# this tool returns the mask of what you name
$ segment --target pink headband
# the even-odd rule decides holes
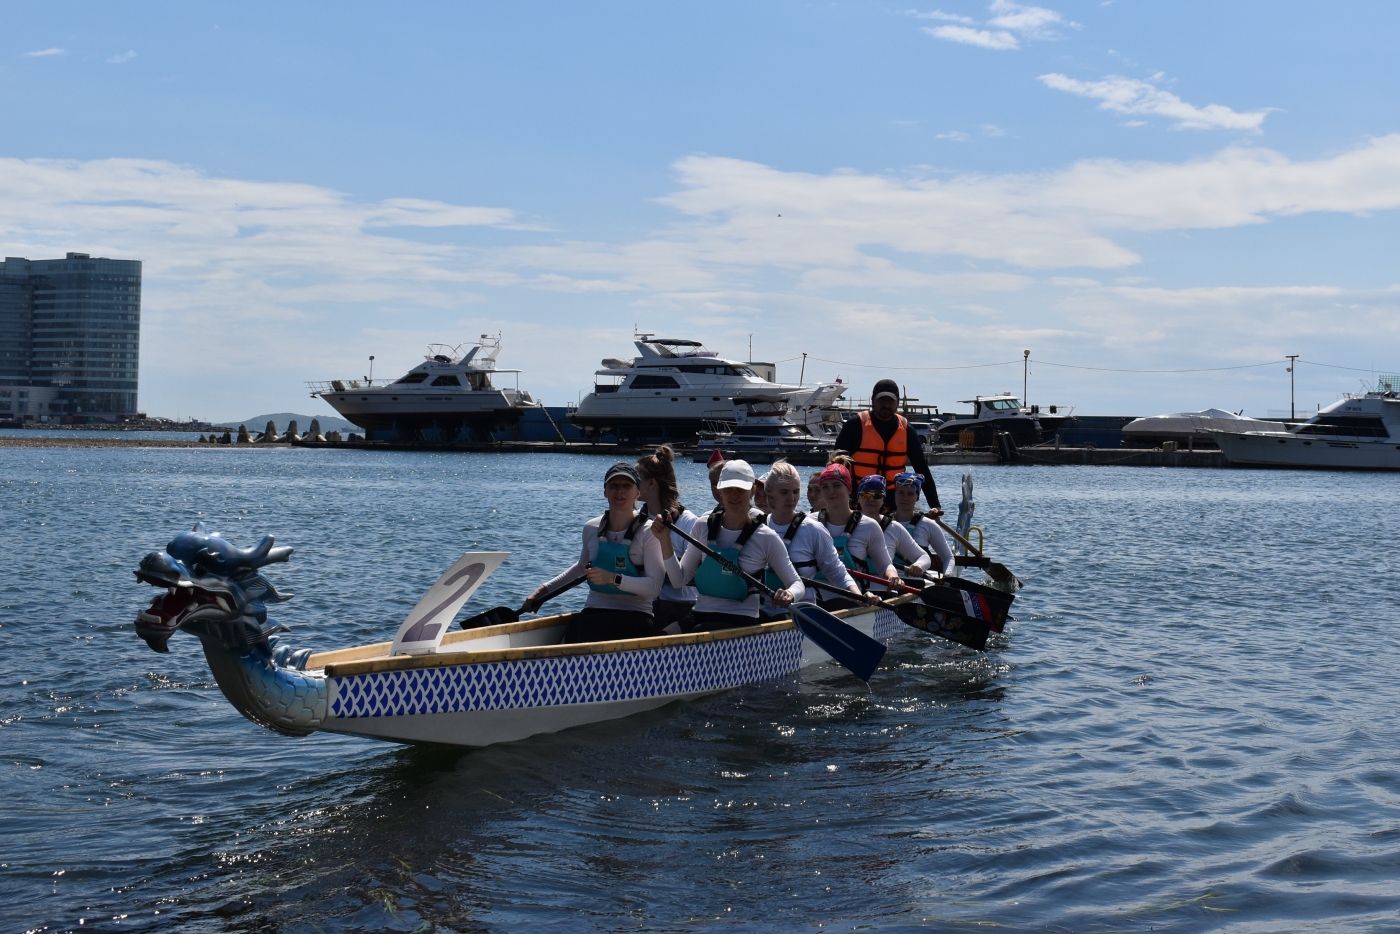
[[[843,465],[834,463],[827,466],[822,472],[818,482],[825,482],[831,479],[835,479],[839,480],[850,490],[852,486],[852,481],[849,472]]]

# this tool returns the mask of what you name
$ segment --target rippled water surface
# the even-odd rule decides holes
[[[511,930],[968,930],[1400,930],[1400,794],[1395,529],[1400,528],[1400,476],[1095,468],[978,468],[977,499],[990,550],[1027,580],[1013,625],[982,655],[911,632],[897,641],[868,688],[834,668],[624,720],[483,750],[405,748],[328,735],[286,739],[249,724],[221,699],[194,638],[178,634],[162,657],[135,637],[130,622],[152,593],[130,576],[138,560],[200,517],[242,546],[269,532],[297,553],[268,576],[298,598],[280,609],[293,645],[330,648],[386,638],[424,589],[465,549],[514,552],[472,604],[513,603],[576,556],[579,524],[602,511],[600,459],[575,457],[224,449],[0,449],[0,627],[0,767],[0,917],[4,931],[90,929],[214,931]],[[682,465],[691,501],[707,500],[702,466]],[[957,472],[937,474],[951,500]]]

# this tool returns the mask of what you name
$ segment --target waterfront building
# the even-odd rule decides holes
[[[40,260],[8,256],[0,265],[0,418],[68,421],[121,420],[138,414],[138,392],[141,262],[69,253],[64,259]]]

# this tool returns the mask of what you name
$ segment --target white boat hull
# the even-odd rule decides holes
[[[500,651],[502,637],[490,634],[480,648],[460,640],[437,656],[375,658],[326,665],[330,710],[320,729],[395,742],[482,746],[619,718],[757,682],[790,676],[832,660],[788,621],[734,631],[575,646],[520,647],[526,642],[506,639],[518,647]],[[883,642],[908,628],[889,610],[854,612],[846,621]]]
[[[1393,439],[1329,439],[1324,436],[1301,437],[1297,434],[1285,432],[1233,432],[1213,431],[1212,436],[1229,462],[1234,465],[1322,469],[1400,470],[1400,445]]]

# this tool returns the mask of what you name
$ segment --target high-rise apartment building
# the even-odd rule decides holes
[[[114,420],[137,414],[138,392],[141,262],[91,257],[81,253],[68,253],[64,260],[42,260],[8,257],[0,265],[0,418],[92,420]]]

